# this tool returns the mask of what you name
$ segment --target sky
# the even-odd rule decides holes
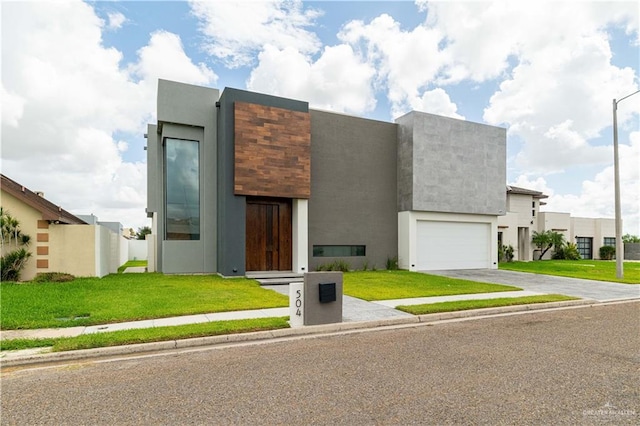
[[[1,59],[1,172],[33,191],[43,191],[47,199],[75,214],[94,214],[102,221],[116,221],[134,229],[151,224],[146,215],[146,124],[155,122],[157,78],[219,88],[231,87],[308,101],[310,107],[387,121],[414,110],[507,128],[507,184],[543,191],[549,197],[542,211],[565,212],[584,217],[614,217],[613,126],[613,101],[640,90],[639,6],[637,2],[477,1],[344,1],[142,1],[1,1],[0,6],[2,54]],[[640,93],[617,104],[623,232],[640,236],[640,97]]]

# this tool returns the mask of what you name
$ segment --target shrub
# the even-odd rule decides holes
[[[581,256],[578,250],[576,245],[572,243],[569,243],[559,248],[553,254],[552,258],[558,260],[580,260]]]
[[[389,270],[397,270],[399,269],[398,264],[398,260],[397,256],[393,256],[395,257],[389,258],[387,259],[386,264],[386,269]]]
[[[316,267],[316,271],[336,271],[347,272],[351,269],[348,263],[342,260],[335,260],[334,262],[326,264],[321,264]]]
[[[52,282],[56,283],[73,281],[75,278],[73,275],[65,273],[55,272],[48,272],[44,273],[38,273],[32,281],[33,282],[37,283]]]
[[[564,249],[565,255],[565,259],[570,260],[578,260],[582,259],[582,258],[579,252],[576,244],[572,243],[568,243],[565,247]]]
[[[614,258],[616,250],[615,247],[611,246],[601,246],[599,250],[599,256],[601,260],[611,260]]]
[[[512,262],[514,257],[514,249],[512,245],[506,246],[508,245],[502,245],[498,250],[498,256],[499,262]]]
[[[27,261],[31,257],[31,253],[24,248],[17,248],[20,246],[27,246],[30,242],[30,236],[22,233],[20,226],[20,222],[9,214],[10,213],[0,206],[0,251],[2,255],[0,259],[0,280],[5,281],[19,281],[21,271],[24,267]],[[11,250],[12,241],[15,248],[11,251],[6,250]]]
[[[0,281],[19,281],[20,277],[20,273],[27,261],[31,256],[31,252],[27,251],[24,247],[10,252],[0,258]]]

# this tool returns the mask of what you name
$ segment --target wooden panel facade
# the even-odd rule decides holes
[[[234,194],[239,195],[296,198],[310,198],[310,116],[308,112],[302,112],[242,102],[234,102],[234,156]]]

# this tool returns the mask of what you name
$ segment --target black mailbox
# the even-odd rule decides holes
[[[319,283],[319,303],[325,303],[334,302],[337,300],[336,289],[336,283]]]

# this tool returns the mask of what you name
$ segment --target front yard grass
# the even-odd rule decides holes
[[[623,262],[624,278],[621,280],[616,278],[616,261],[587,260],[579,260],[575,261],[565,260],[535,260],[537,261],[524,262],[520,261],[501,263],[499,265],[499,269],[567,277],[603,281],[616,282],[630,284],[640,284],[640,262]]]
[[[132,267],[145,267],[145,269],[148,265],[148,261],[146,260],[129,260],[118,268],[117,272],[119,273],[123,273],[127,268]]]
[[[476,282],[407,271],[397,270],[392,271],[383,270],[379,271],[358,271],[344,273],[343,278],[344,294],[369,301],[422,297],[480,293],[484,293],[521,290],[520,288],[502,285]]]
[[[404,305],[396,307],[396,309],[415,315],[419,315],[437,313],[458,311],[485,308],[509,306],[538,303],[545,303],[572,300],[578,300],[578,298],[555,294],[542,295],[508,298],[500,298],[480,300],[472,300],[443,302],[430,304],[412,305]]]
[[[288,306],[288,298],[274,291],[263,289],[256,281],[241,278],[225,279],[215,275],[166,275],[155,273],[139,274],[114,274],[101,278],[77,278],[73,281],[60,283],[0,283],[1,325],[3,330],[95,325],[185,315]],[[150,342],[284,328],[288,327],[288,317],[227,321],[90,334],[69,338],[1,340],[0,346],[3,351],[51,346],[53,351],[61,351]],[[515,287],[462,280],[405,271],[359,271],[344,273],[344,294],[368,300],[377,300],[521,290]]]
[[[73,281],[61,283],[18,283],[4,282],[0,284],[0,323],[3,330],[18,329],[51,328],[94,325],[186,315],[279,307],[288,307],[288,297],[273,291],[261,288],[257,281],[241,278],[225,279],[215,275],[165,275],[157,273],[139,274],[114,274],[101,278],[77,278]]]
[[[75,337],[40,339],[16,339],[0,341],[0,350],[17,350],[44,347],[51,347],[51,351],[66,351],[132,344],[146,343],[182,339],[210,336],[241,333],[288,328],[288,317],[249,319],[212,322],[175,326],[125,330],[110,332],[86,334]]]

